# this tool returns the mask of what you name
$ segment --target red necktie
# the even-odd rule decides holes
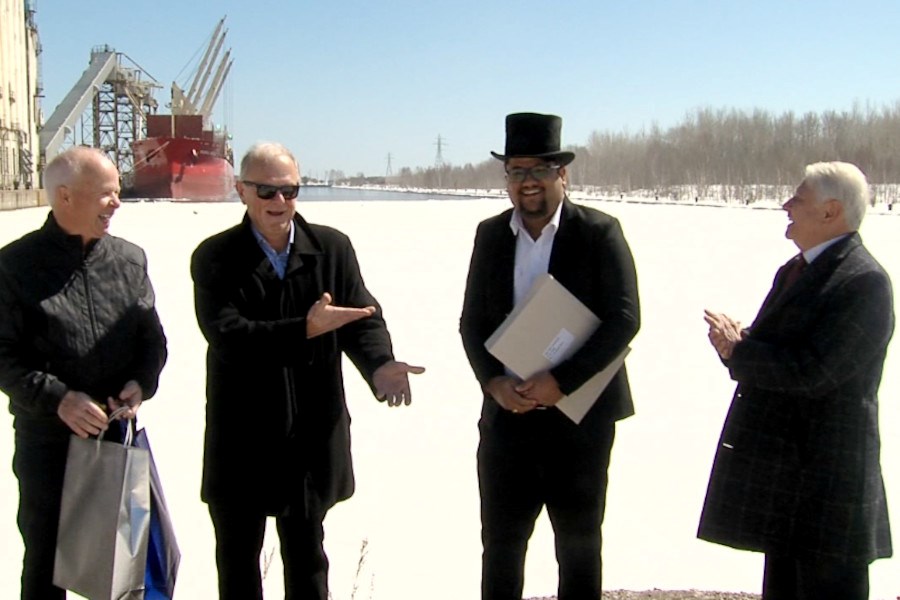
[[[800,276],[807,264],[805,259],[801,253],[789,264],[785,272],[781,291],[784,292],[792,286]]]

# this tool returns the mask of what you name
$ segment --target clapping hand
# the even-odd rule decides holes
[[[743,333],[740,322],[722,313],[715,313],[705,308],[704,313],[704,320],[709,326],[708,338],[722,359],[726,360],[731,358],[734,347],[743,337]]]

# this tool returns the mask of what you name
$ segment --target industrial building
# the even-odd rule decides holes
[[[34,17],[33,0],[0,0],[0,190],[27,190],[39,187],[38,169],[39,145],[38,131],[42,120],[40,101],[42,89],[39,64],[40,44]]]

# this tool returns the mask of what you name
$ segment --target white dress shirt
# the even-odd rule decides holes
[[[844,234],[826,241],[803,252],[802,253],[807,264],[810,264],[829,247],[851,234]]]
[[[537,277],[548,272],[551,252],[553,244],[559,225],[562,206],[562,201],[552,216],[550,221],[543,229],[537,240],[532,239],[522,221],[519,211],[515,210],[511,218],[510,226],[517,240],[514,267],[514,304],[518,304],[527,294]]]

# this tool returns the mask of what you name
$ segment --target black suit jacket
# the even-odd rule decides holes
[[[701,538],[739,548],[781,554],[866,562],[891,555],[890,531],[880,467],[877,394],[886,350],[894,325],[892,290],[888,275],[863,246],[859,234],[852,234],[824,251],[785,293],[779,290],[786,265],[776,275],[775,282],[745,340],[736,345],[732,357],[725,363],[738,386],[723,430],[698,531]]]
[[[603,323],[579,351],[551,371],[563,393],[570,393],[611,362],[633,339],[640,326],[638,290],[633,258],[618,221],[605,213],[572,203],[566,197],[550,257],[549,272],[590,309]],[[491,378],[505,374],[503,365],[485,350],[484,343],[512,310],[516,239],[510,227],[512,208],[479,224],[472,254],[460,324],[460,330],[465,350],[476,377],[483,388]],[[634,408],[624,365],[581,423],[581,429],[588,430],[634,414]],[[492,398],[485,395],[482,416],[483,424],[516,417],[500,408]]]

